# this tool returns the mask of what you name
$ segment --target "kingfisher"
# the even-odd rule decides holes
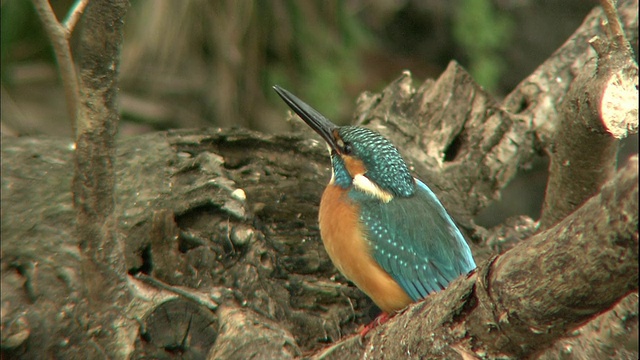
[[[470,273],[476,266],[471,250],[460,231],[432,190],[422,181],[412,176],[406,163],[395,146],[379,133],[360,126],[337,126],[317,111],[288,91],[276,85],[274,89],[289,107],[328,144],[332,167],[331,178],[322,195],[319,208],[319,220],[320,234],[328,255],[337,269],[374,301],[387,317],[432,293],[445,289],[449,283],[461,275]]]

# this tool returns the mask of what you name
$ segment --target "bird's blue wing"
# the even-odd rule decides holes
[[[414,301],[425,297],[429,294],[443,289],[454,279],[473,270],[476,266],[468,245],[457,227],[433,192],[422,182],[416,178],[416,192],[413,196],[405,198],[396,197],[387,203],[353,192],[351,194],[352,199],[360,206],[362,223],[374,258],[386,272],[390,274]]]

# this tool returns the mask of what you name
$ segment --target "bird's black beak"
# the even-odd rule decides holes
[[[291,109],[299,116],[315,131],[326,141],[333,151],[341,154],[341,150],[333,133],[338,127],[320,113],[288,91],[276,85],[272,87]]]

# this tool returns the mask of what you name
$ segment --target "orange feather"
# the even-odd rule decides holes
[[[321,200],[319,212],[319,220],[321,236],[325,247],[330,258],[339,271],[365,293],[385,312],[391,312],[401,310],[413,301],[391,276],[381,268],[373,258],[367,241],[364,237],[361,223],[358,216],[358,206],[347,197],[349,191],[331,183],[325,190]]]
[[[364,164],[361,160],[349,155],[342,155],[342,159],[344,162],[347,170],[351,176],[352,178],[359,174],[363,174],[366,172],[366,168]]]

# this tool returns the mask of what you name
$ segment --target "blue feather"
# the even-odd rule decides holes
[[[361,221],[374,258],[386,272],[390,274],[414,301],[425,297],[429,294],[441,290],[456,278],[473,270],[476,266],[469,247],[460,231],[433,192],[421,180],[415,179],[416,192],[411,197],[396,197],[388,203],[383,203],[356,190],[351,190],[349,194],[352,200],[358,204],[361,210]]]

